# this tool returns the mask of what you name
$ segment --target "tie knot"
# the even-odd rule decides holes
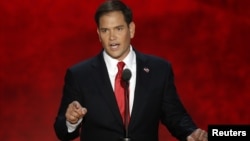
[[[120,62],[119,61],[117,65],[118,69],[118,72],[122,71],[125,65],[125,63],[121,61]]]

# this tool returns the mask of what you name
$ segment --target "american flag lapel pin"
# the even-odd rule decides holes
[[[149,73],[150,70],[148,69],[150,68],[144,67],[143,70],[147,73]]]

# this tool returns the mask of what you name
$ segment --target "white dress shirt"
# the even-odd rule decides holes
[[[131,114],[133,105],[134,97],[135,84],[136,78],[136,56],[134,50],[133,51],[132,46],[130,46],[130,50],[129,54],[125,57],[123,61],[125,64],[124,69],[127,68],[131,71],[132,75],[130,80],[129,83],[129,100],[130,116]],[[113,89],[114,90],[115,77],[118,71],[117,64],[119,61],[110,57],[104,50],[103,54],[105,63],[106,63],[107,68],[109,76]]]

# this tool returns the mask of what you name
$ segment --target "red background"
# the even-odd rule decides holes
[[[184,104],[196,123],[202,128],[207,129],[207,124],[250,124],[250,118],[249,102],[250,82],[250,0],[138,0],[123,0],[133,9],[136,26],[136,35],[132,42],[135,47],[142,52],[157,55],[169,60],[173,64],[177,89]],[[93,16],[96,8],[102,0],[1,0],[0,5],[0,118],[0,140],[9,141],[56,141],[53,125],[61,96],[64,76],[66,68],[81,60],[97,54],[101,47],[98,40]],[[162,125],[160,131],[160,140],[176,141]]]

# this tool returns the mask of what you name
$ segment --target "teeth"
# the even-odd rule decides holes
[[[117,48],[118,46],[118,44],[111,44],[109,45],[113,48]]]
[[[111,48],[117,48],[119,46],[111,46]]]

